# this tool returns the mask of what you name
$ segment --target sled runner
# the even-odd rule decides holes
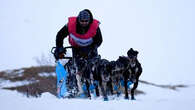
[[[66,96],[67,95],[67,91],[66,84],[65,85],[67,76],[67,71],[65,70],[63,66],[60,62],[61,61],[57,61],[56,69],[57,83],[57,94],[58,98],[61,98]]]
[[[56,70],[57,84],[56,82],[57,86],[56,84],[57,90],[57,97],[59,98],[72,97],[76,94],[77,88],[75,86],[77,85],[72,83],[72,82],[75,82],[75,79],[72,73],[73,72],[71,66],[73,66],[73,64],[72,64],[67,65],[66,63],[65,67],[61,64],[60,60],[57,60],[56,63]],[[63,57],[63,59],[67,59],[72,60],[74,59],[71,57]],[[52,54],[54,54],[53,50],[56,48],[54,46],[51,51]],[[69,47],[65,47],[64,50],[66,50],[68,48],[72,48],[71,46]]]

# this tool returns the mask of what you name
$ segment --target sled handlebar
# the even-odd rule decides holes
[[[63,48],[65,53],[66,49],[71,49],[75,47],[72,46],[68,46]],[[53,55],[55,52],[56,47],[52,47],[51,52]],[[72,57],[63,57],[63,59],[72,59]]]

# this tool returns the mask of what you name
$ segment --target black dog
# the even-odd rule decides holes
[[[121,82],[123,79],[123,74],[122,74],[125,67],[124,66],[124,65],[117,60],[118,61],[111,61],[109,64],[109,70],[111,74],[112,88],[110,88],[114,95],[116,93],[118,97],[120,95],[121,91],[120,89],[122,88]]]
[[[113,93],[112,89],[109,89],[113,87],[112,86],[111,74],[109,70],[110,69],[109,66],[109,61],[105,59],[101,59],[99,62],[97,69],[98,69],[98,74],[99,80],[98,78],[99,82],[99,85],[101,89],[101,91],[105,101],[109,100],[108,99],[108,97],[109,91],[112,95]]]
[[[87,93],[87,97],[90,99],[91,99],[90,88],[91,85],[93,80],[93,76],[92,71],[89,65],[90,63],[88,60],[90,59],[80,58],[77,60],[77,71],[78,69],[77,76],[77,81],[79,81],[79,83],[77,83],[80,89],[82,89],[82,93],[83,91],[86,95]],[[82,84],[79,84],[80,83]]]
[[[91,89],[95,89],[96,95],[98,96],[100,95],[99,91],[100,93],[99,87],[101,90],[101,92],[104,98],[104,100],[108,100],[107,93],[108,95],[108,85],[109,87],[111,83],[110,78],[110,74],[107,69],[107,65],[109,64],[109,61],[105,59],[101,59],[101,56],[98,56],[92,59],[82,58],[82,57],[77,59],[76,66],[76,71],[77,87],[78,85],[77,89],[78,89],[80,93],[78,94],[82,93],[86,94],[89,99],[91,99],[91,91],[94,91]]]
[[[89,62],[88,67],[89,67],[92,74],[93,75],[92,82],[91,84],[95,86],[96,94],[96,96],[99,96],[100,95],[100,91],[102,91],[101,92],[103,96],[105,101],[109,100],[108,99],[108,96],[107,96],[110,91],[111,93],[113,92],[108,90],[111,90],[108,88],[112,88],[111,82],[112,83],[110,79],[111,79],[110,72],[108,70],[109,61],[105,59],[101,59],[100,55],[99,57],[97,57],[93,59],[89,60]],[[100,90],[98,89],[100,88]]]
[[[99,90],[99,84],[101,77],[99,73],[99,70],[98,69],[101,58],[101,57],[99,54],[98,56],[94,58],[89,60],[88,66],[90,70],[91,74],[90,72],[91,76],[90,79],[91,77],[91,85],[95,88],[96,96],[99,96],[100,95]]]
[[[98,56],[96,57],[91,59],[87,59],[81,58],[77,60],[77,65],[78,73],[80,78],[76,78],[79,80],[80,80],[82,86],[86,86],[82,89],[86,88],[85,89],[85,91],[84,91],[91,100],[91,92],[95,92],[93,90],[94,88],[97,96],[99,96],[100,95],[99,86],[100,88],[105,100],[107,100],[107,86],[106,88],[107,83],[109,80],[110,76],[108,72],[107,71],[106,67],[109,62],[109,61],[105,59],[101,59],[100,56]]]
[[[125,98],[128,99],[128,83],[131,82],[132,82],[132,76],[131,78],[132,74],[129,72],[130,66],[130,62],[128,58],[128,57],[123,56],[119,56],[119,57],[115,63],[115,68],[112,70],[114,70],[113,73],[113,79],[115,79],[114,84],[115,84],[115,88],[114,89],[116,90],[117,94],[118,97],[120,93],[120,90],[119,89],[124,87],[125,91],[124,89],[125,94]]]
[[[74,64],[72,59],[70,60],[66,63],[64,67],[67,71],[68,72],[67,77],[66,84],[67,90],[69,94],[68,98],[72,98],[76,96],[78,93],[79,92],[77,84],[76,73],[75,75],[76,71],[76,68]]]
[[[128,92],[128,88],[129,84],[134,83],[134,85],[132,89],[131,90],[131,99],[133,100],[135,99],[134,94],[134,92],[138,85],[139,76],[140,76],[142,72],[142,68],[140,63],[138,62],[137,57],[138,52],[133,50],[132,48],[127,52],[128,56],[129,57],[123,56],[119,56],[119,58],[115,61],[111,61],[110,64],[111,71],[113,84],[114,84],[114,91],[115,89],[118,96],[120,93],[119,88],[123,87],[124,85],[125,99],[129,99]]]
[[[72,61],[74,60],[69,60],[65,65],[65,67],[68,73],[69,73],[67,77],[66,85],[69,93],[70,93],[70,96],[69,97],[71,98],[81,94],[85,92],[90,99],[91,97],[89,89],[90,83],[91,81],[90,76],[91,72],[90,69],[89,69],[87,64],[88,64],[87,60],[83,58],[79,58],[78,57],[77,62]],[[81,86],[85,85],[86,87],[85,86],[86,91],[83,91],[83,87]]]
[[[109,62],[109,61],[105,59],[101,59],[100,56],[96,58],[91,59],[87,59],[83,58],[77,59],[76,69],[75,69],[77,74],[74,76],[80,76],[78,77],[80,78],[76,77],[77,87],[77,91],[82,89],[82,85],[86,85],[87,96],[91,99],[90,91],[90,87],[91,85],[95,86],[96,94],[97,96],[101,95],[99,93],[99,87],[101,90],[102,94],[104,98],[104,100],[108,100],[108,95],[109,91],[113,96],[113,91],[114,89],[119,97],[120,93],[120,92],[119,88],[123,88],[124,86],[125,98],[129,100],[128,91],[128,86],[130,83],[134,83],[133,87],[131,90],[131,100],[135,99],[134,94],[134,92],[138,85],[139,78],[142,72],[142,68],[137,58],[138,51],[136,51],[131,48],[132,49],[129,49],[127,53],[128,57],[124,56],[119,56],[119,58],[115,61],[113,61]],[[72,71],[72,69],[69,70]]]
[[[139,78],[142,72],[142,68],[140,63],[139,62],[137,58],[138,52],[139,51],[134,50],[131,48],[130,48],[127,53],[130,64],[130,68],[128,72],[127,71],[127,75],[129,72],[131,75],[131,80],[132,80],[134,84],[132,89],[131,90],[131,99],[134,100],[135,100],[134,94],[135,90],[138,86]],[[128,98],[129,98],[127,93],[126,91],[125,97]]]

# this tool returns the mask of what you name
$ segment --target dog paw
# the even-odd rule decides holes
[[[105,99],[104,97],[104,101],[108,101],[108,100],[107,96]]]
[[[131,100],[137,100],[133,97],[131,97]]]
[[[123,99],[128,100],[129,100],[129,97],[126,97]]]

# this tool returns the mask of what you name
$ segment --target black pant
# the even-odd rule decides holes
[[[73,55],[73,57],[75,61],[76,65],[79,65],[79,62],[81,58],[82,58],[88,61],[98,56],[97,48],[83,47],[81,48],[74,48],[72,49]]]
[[[73,53],[73,57],[76,59],[81,58],[87,59],[91,59],[97,56],[98,54],[97,49],[95,48],[85,47],[81,47],[83,48],[74,48],[72,49]]]

